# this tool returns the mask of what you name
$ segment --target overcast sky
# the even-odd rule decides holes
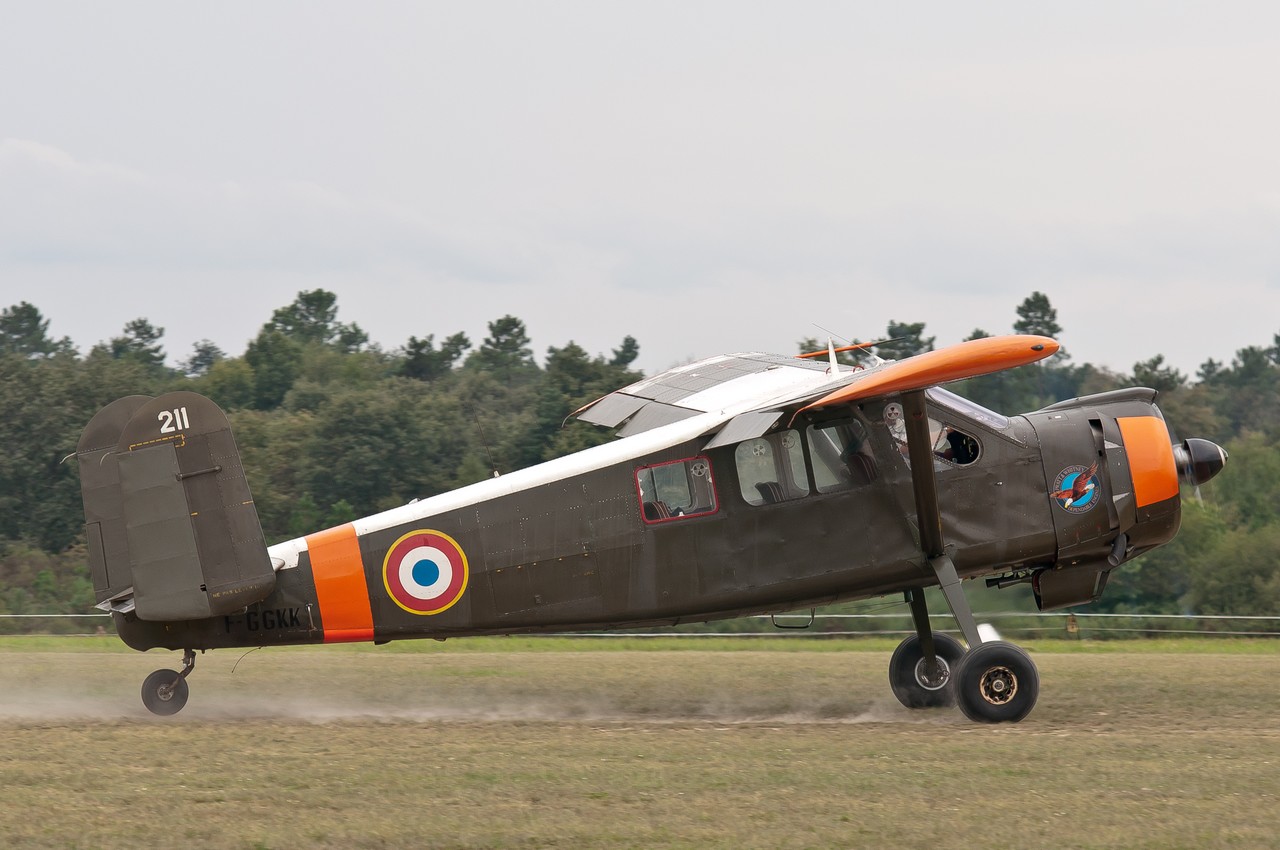
[[[1073,357],[1123,370],[1159,352],[1186,372],[1280,333],[1280,5],[1271,2],[1027,3],[471,2],[115,3],[9,3],[0,22],[0,307],[30,300],[84,351],[140,315],[163,327],[171,363],[203,337],[238,355],[274,310],[306,288],[337,292],[340,320],[356,322],[387,349],[418,336],[466,331],[479,344],[488,321],[510,312],[527,322],[537,354],[573,339],[593,353],[608,353],[629,333],[641,342],[640,366],[651,373],[690,358],[743,349],[790,352],[802,336],[879,337],[890,320],[923,321],[942,346],[979,329],[1008,332],[1018,304],[1035,289],[1049,294]]]

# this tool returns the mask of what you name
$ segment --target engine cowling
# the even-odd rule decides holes
[[[1175,445],[1155,401],[1156,391],[1137,387],[1058,403],[1027,416],[1038,435],[1057,543],[1055,563],[1033,574],[1033,585],[1038,606],[1044,610],[1094,602],[1101,595],[1111,570],[1141,553],[1171,540],[1178,530],[1181,514],[1180,483],[1197,487],[1221,472],[1227,453],[1210,441],[1193,437]]]

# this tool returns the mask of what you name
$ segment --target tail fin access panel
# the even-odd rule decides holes
[[[109,486],[90,491],[91,479],[81,479],[87,519],[91,527],[97,518],[109,599],[124,581],[132,585],[134,607],[139,619],[154,621],[195,620],[232,613],[265,598],[274,588],[275,576],[227,417],[212,401],[192,392],[173,392],[137,404],[120,432],[114,450],[81,456],[82,469],[96,460],[100,467],[93,481],[117,480],[114,496]],[[122,530],[124,550],[119,549]]]

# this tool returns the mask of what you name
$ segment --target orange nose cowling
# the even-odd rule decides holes
[[[1117,417],[1117,422],[1122,435],[1132,477],[1136,506],[1140,508],[1175,497],[1179,494],[1179,482],[1172,444],[1164,421],[1156,416]]]

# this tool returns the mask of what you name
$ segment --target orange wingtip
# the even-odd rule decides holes
[[[1009,335],[971,340],[946,348],[920,354],[866,373],[853,383],[806,406],[804,410],[919,389],[996,372],[1039,361],[1057,352],[1061,346],[1049,337],[1029,335]]]

